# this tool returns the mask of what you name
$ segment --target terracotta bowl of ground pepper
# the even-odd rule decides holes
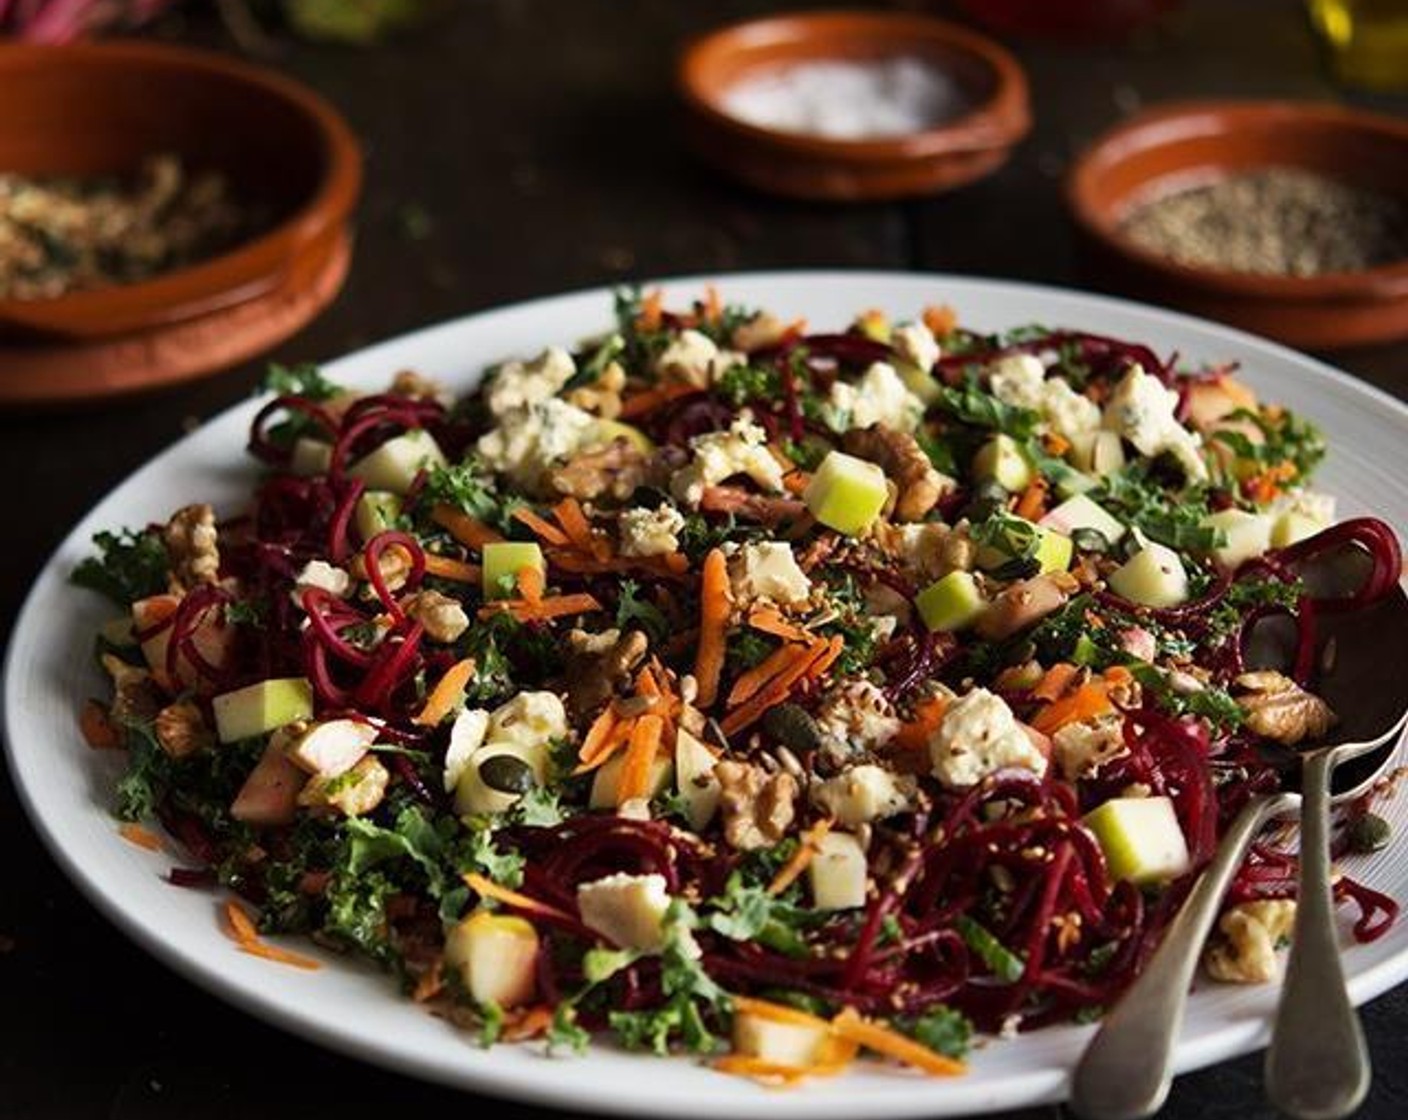
[[[1109,131],[1081,154],[1067,182],[1068,203],[1084,238],[1093,279],[1102,286],[1185,308],[1299,346],[1325,349],[1408,337],[1408,121],[1326,103],[1177,102],[1150,109]]]
[[[967,28],[914,12],[795,12],[731,25],[693,41],[681,56],[676,76],[694,149],[707,163],[757,189],[790,197],[845,202],[927,196],[985,177],[1003,164],[1031,126],[1026,77],[1014,57],[997,43]]]
[[[351,215],[362,181],[360,149],[344,120],[315,93],[275,73],[215,54],[151,43],[120,42],[59,46],[0,45],[0,88],[19,111],[0,114],[0,189],[6,253],[29,256],[11,269],[0,291],[0,367],[61,357],[65,346],[87,355],[95,345],[113,344],[128,368],[154,355],[149,384],[210,372],[184,338],[178,361],[163,357],[160,333],[207,322],[221,337],[219,366],[248,349],[213,327],[241,307],[264,306],[252,325],[263,323],[272,304],[306,307],[312,278],[345,275]],[[112,388],[100,371],[51,393],[35,385],[0,392],[6,400],[97,396]],[[130,243],[113,245],[100,240],[105,220],[131,224]],[[136,221],[155,207],[162,215],[151,221]],[[325,282],[315,304],[332,298]]]

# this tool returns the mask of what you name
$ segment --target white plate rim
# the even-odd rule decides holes
[[[1060,1100],[1066,1093],[1069,1060],[1091,1028],[1062,1027],[980,1049],[968,1078],[930,1083],[875,1070],[783,1095],[673,1061],[597,1051],[582,1060],[548,1062],[518,1050],[477,1051],[455,1036],[454,1046],[425,1054],[317,1010],[307,978],[330,974],[256,973],[250,959],[231,954],[216,965],[196,954],[210,943],[163,937],[155,921],[170,914],[134,909],[80,857],[94,854],[71,820],[55,813],[56,796],[36,782],[34,736],[22,693],[25,664],[41,645],[36,635],[46,599],[61,590],[68,563],[84,552],[92,532],[111,525],[109,509],[218,426],[248,421],[258,401],[237,403],[168,448],[109,491],[77,524],[41,570],[18,617],[4,664],[3,725],[7,757],[21,803],[51,854],[87,898],[128,936],[187,979],[261,1019],[344,1053],[431,1081],[545,1105],[635,1115],[774,1117],[896,1117],[967,1114]],[[1207,359],[1241,351],[1294,370],[1323,399],[1366,407],[1408,436],[1408,407],[1387,393],[1307,356],[1235,329],[1120,298],[1037,284],[946,274],[857,269],[798,270],[684,276],[646,282],[675,298],[689,298],[712,282],[729,298],[739,289],[766,306],[768,290],[854,289],[851,312],[905,293],[911,313],[939,294],[963,314],[965,300],[1030,301],[1066,307],[1097,333],[1103,316],[1145,321],[1151,329],[1195,335],[1209,344]],[[598,300],[598,322],[608,322],[611,287],[594,287],[490,309],[406,333],[325,364],[328,376],[382,362],[382,379],[408,362],[391,356],[431,346],[513,316],[543,317],[537,343],[572,340],[553,334],[553,317],[588,300]],[[1174,1062],[1181,1072],[1240,1054],[1265,1044],[1273,986],[1243,1000],[1212,1029],[1184,1030]],[[1408,978],[1407,943],[1386,956],[1349,969],[1351,997],[1361,1003]],[[1032,1040],[1054,1040],[1063,1059],[1010,1071],[984,1068],[987,1056]],[[103,809],[91,795],[90,813],[102,816],[126,874],[151,877],[170,862],[122,845]],[[367,995],[432,1020],[373,977]],[[84,750],[71,722],[61,729],[51,719],[48,732],[67,732],[75,749]],[[472,362],[476,369],[506,354],[481,353]],[[190,900],[192,894],[163,886],[175,898]],[[868,295],[875,288],[890,292],[882,301]],[[1108,333],[1140,339],[1125,327]],[[359,968],[351,980],[369,980]],[[425,1033],[402,1021],[413,1036]]]

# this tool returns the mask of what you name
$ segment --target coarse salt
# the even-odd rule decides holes
[[[741,81],[726,90],[722,98],[725,111],[744,122],[774,130],[842,140],[866,140],[919,132],[958,115],[967,107],[961,88],[947,72],[917,58],[898,57],[871,61],[811,61],[764,71]]]

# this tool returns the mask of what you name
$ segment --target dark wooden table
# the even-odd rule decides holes
[[[281,360],[325,358],[434,321],[537,295],[635,278],[776,267],[843,266],[950,271],[1100,288],[1099,277],[1080,276],[1058,190],[1069,157],[1105,126],[1144,103],[1188,95],[1346,97],[1327,80],[1300,8],[1293,0],[1196,0],[1160,27],[1119,48],[1017,44],[1032,81],[1037,127],[1008,167],[986,182],[931,201],[841,208],[783,202],[744,191],[698,167],[681,146],[669,75],[678,45],[694,31],[768,8],[765,3],[622,0],[471,0],[433,31],[368,52],[291,46],[277,62],[340,105],[366,143],[368,177],[352,279],[333,309],[271,357]],[[115,932],[67,883],[24,820],[7,776],[0,778],[0,1117],[133,1120],[422,1115],[486,1107],[528,1118],[535,1110],[471,1099],[337,1057],[249,1018],[169,973]],[[68,414],[0,416],[0,473],[10,489],[0,560],[0,634],[6,634],[31,579],[71,524],[123,476],[199,422],[250,394],[260,373],[255,363],[193,387]],[[1382,1120],[1408,1115],[1407,987],[1381,997],[1364,1010],[1377,1076],[1364,1116]],[[1179,1079],[1165,1113],[1173,1118],[1273,1116],[1260,1095],[1259,1057],[1250,1057]],[[1408,399],[1408,344],[1332,356],[1340,365]],[[195,19],[159,30],[233,50],[216,24]],[[1408,99],[1355,97],[1357,101],[1402,114]]]

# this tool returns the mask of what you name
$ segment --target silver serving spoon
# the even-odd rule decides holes
[[[1337,934],[1331,885],[1330,828],[1331,775],[1340,764],[1365,755],[1387,739],[1397,739],[1408,715],[1408,598],[1401,587],[1371,607],[1322,619],[1317,629],[1326,636],[1323,648],[1354,663],[1354,673],[1324,672],[1317,690],[1340,716],[1339,745],[1314,748],[1304,755],[1301,770],[1302,801],[1298,904],[1289,959],[1265,1065],[1267,1096],[1281,1111],[1298,1120],[1330,1120],[1353,1113],[1366,1096],[1371,1078],[1370,1060],[1361,1025],[1347,994]]]
[[[1131,1120],[1153,1114],[1165,1100],[1172,1081],[1170,1061],[1201,952],[1227,889],[1258,832],[1270,818],[1293,814],[1302,801],[1296,793],[1284,792],[1254,797],[1235,819],[1144,971],[1105,1018],[1073,1075],[1071,1108],[1089,1120]],[[1367,1086],[1367,1057],[1354,1013],[1344,993],[1328,885],[1328,831],[1329,777],[1339,763],[1358,756],[1352,781],[1336,782],[1335,803],[1351,800],[1366,793],[1393,758],[1408,703],[1403,671],[1408,640],[1408,602],[1401,589],[1373,609],[1323,617],[1320,630],[1323,646],[1335,650],[1336,663],[1323,675],[1319,690],[1341,716],[1331,743],[1311,744],[1318,748],[1306,757],[1301,777],[1308,793],[1318,786],[1319,832],[1303,835],[1302,845],[1320,850],[1323,858],[1302,869],[1303,883],[1311,883],[1310,873],[1323,877],[1324,913],[1312,904],[1308,918],[1299,906],[1295,936],[1299,942],[1303,923],[1322,922],[1331,930],[1328,936],[1306,933],[1317,963],[1328,952],[1351,1036],[1357,1035],[1360,1061],[1356,1068],[1354,1045],[1347,1048],[1350,1069],[1359,1068],[1360,1097]],[[1322,1048],[1333,1030],[1319,1006],[1307,1017],[1295,1022],[1313,1029],[1292,1035],[1299,1050],[1307,1036]],[[1360,691],[1372,686],[1374,702],[1365,704]]]

